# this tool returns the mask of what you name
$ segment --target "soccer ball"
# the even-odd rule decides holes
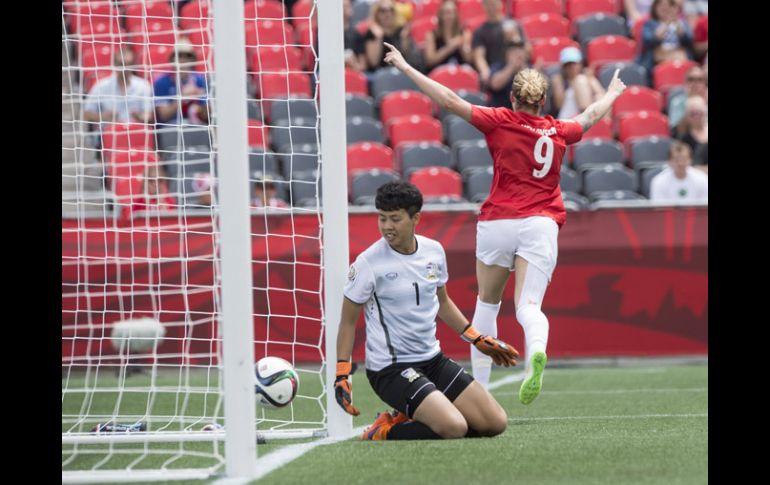
[[[280,408],[289,404],[295,398],[299,385],[299,380],[297,372],[289,362],[281,358],[268,356],[259,360],[255,366],[255,375],[256,379],[255,390],[257,402],[260,406],[271,409]]]

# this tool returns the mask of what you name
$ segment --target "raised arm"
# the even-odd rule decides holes
[[[616,70],[605,94],[600,99],[589,106],[585,111],[574,118],[582,127],[584,134],[609,111],[617,98],[621,95],[627,86],[619,79],[619,69]]]
[[[389,50],[385,57],[385,62],[397,68],[413,81],[415,82],[420,89],[441,107],[461,117],[470,123],[471,113],[471,104],[460,97],[450,89],[429,78],[415,69],[407,63],[400,52],[392,45],[388,43],[383,43]]]

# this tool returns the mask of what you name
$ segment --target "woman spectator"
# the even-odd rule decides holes
[[[552,76],[551,80],[552,86],[552,99],[554,111],[558,110],[557,119],[565,119],[572,118],[583,111],[593,103],[597,101],[605,94],[605,90],[591,72],[583,69],[583,59],[580,50],[574,47],[567,47],[560,52],[561,71]]]
[[[411,39],[409,33],[409,26],[403,25],[403,21],[397,14],[394,0],[378,0],[373,4],[369,18],[368,29],[364,37],[364,58],[366,70],[371,72],[388,65],[384,61],[386,52],[384,42],[397,46],[400,50],[410,54],[412,50]]]
[[[353,13],[352,0],[343,0],[343,16],[345,63],[346,68],[350,68],[359,71],[363,70],[363,39],[360,33],[355,28],[351,21]]]
[[[449,63],[460,64],[472,62],[472,50],[471,46],[472,34],[469,30],[462,28],[459,19],[458,8],[454,0],[445,0],[440,7],[437,17],[437,28],[433,31],[427,33],[425,38],[424,53],[426,68],[430,70],[439,65]]]
[[[654,0],[651,10],[651,17],[644,25],[642,31],[642,51],[639,62],[651,73],[654,66],[662,61],[693,59],[693,35],[690,26],[680,17],[681,5],[677,0]]]
[[[692,153],[696,156],[694,162],[696,165],[707,164],[707,151],[702,150],[700,146],[708,144],[707,104],[701,96],[690,96],[685,103],[685,114],[681,121],[672,131],[672,137],[685,143],[691,147]],[[703,159],[705,153],[706,160]]]

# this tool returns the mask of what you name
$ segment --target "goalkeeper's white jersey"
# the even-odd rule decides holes
[[[366,369],[376,371],[394,363],[425,361],[433,357],[440,351],[439,342],[436,338],[436,317],[439,307],[437,289],[444,286],[448,279],[446,256],[443,248],[439,242],[416,234],[417,248],[414,253],[407,255],[396,252],[383,237],[361,253],[350,268],[343,294],[353,302],[364,305],[366,325]]]

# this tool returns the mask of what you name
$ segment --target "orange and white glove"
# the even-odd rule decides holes
[[[490,336],[480,334],[477,329],[469,323],[462,332],[461,337],[464,340],[475,345],[477,349],[486,355],[490,356],[495,364],[507,367],[516,364],[515,358],[519,358],[519,354],[516,349],[502,341]]]
[[[361,413],[356,407],[352,405],[351,392],[352,394],[352,387],[348,377],[352,372],[352,366],[351,362],[341,361],[336,364],[335,396],[338,403],[346,413],[357,416]]]

